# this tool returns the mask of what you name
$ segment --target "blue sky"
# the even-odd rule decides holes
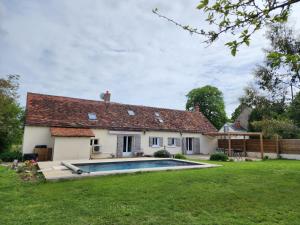
[[[224,44],[229,39],[225,37],[209,47],[200,43],[204,40],[197,36],[189,34],[156,16],[150,11],[157,7],[160,12],[185,24],[195,25],[200,28],[206,28],[205,17],[196,7],[198,1],[190,0],[173,0],[172,2],[163,0],[129,0],[125,1],[115,0],[51,0],[47,1],[31,0],[5,0],[0,2],[0,77],[10,74],[21,74],[20,87],[20,103],[25,106],[26,92],[34,92],[92,99],[99,99],[100,93],[109,90],[112,94],[112,101],[126,103],[180,109],[184,109],[187,94],[189,90],[206,85],[215,85],[223,92],[228,116],[238,104],[238,99],[243,93],[243,89],[252,78],[252,72],[256,65],[264,59],[262,49],[268,47],[268,43],[263,36],[264,30],[254,36],[250,47],[241,49],[236,57],[232,57]],[[298,28],[300,16],[295,12],[300,9],[296,7],[291,18],[291,24]]]

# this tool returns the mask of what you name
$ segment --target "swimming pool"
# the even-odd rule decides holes
[[[161,160],[152,160],[134,161],[112,162],[94,163],[72,164],[77,167],[82,171],[87,173],[96,172],[106,171],[125,170],[132,170],[143,169],[156,168],[177,167],[198,166],[204,164],[190,162],[186,161],[170,159],[165,159]]]

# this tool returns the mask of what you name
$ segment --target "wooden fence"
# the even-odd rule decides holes
[[[286,154],[300,154],[300,139],[288,139],[274,140],[264,139],[263,142],[264,151],[265,153]],[[258,139],[231,139],[231,145],[232,149],[240,149],[244,150],[248,152],[260,152],[260,140]],[[228,150],[228,139],[219,139],[218,142],[218,147],[223,148],[227,148]]]

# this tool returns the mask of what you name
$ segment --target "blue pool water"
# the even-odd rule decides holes
[[[121,170],[136,169],[151,168],[164,167],[185,166],[190,166],[199,165],[198,163],[186,162],[175,160],[150,160],[146,161],[131,161],[119,162],[99,163],[79,164],[75,164],[73,165],[81,169],[82,171],[87,172],[96,172],[102,171]]]

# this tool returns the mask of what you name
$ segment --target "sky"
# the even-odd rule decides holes
[[[206,28],[205,15],[195,8],[200,0],[172,0],[172,4],[166,0],[101,0],[51,0],[47,1],[33,0],[0,0],[0,78],[4,77],[8,74],[20,74],[20,102],[24,107],[26,103],[26,93],[31,92],[99,100],[102,92],[108,90],[112,93],[111,100],[115,102],[178,109],[185,109],[186,95],[191,89],[208,85],[217,86],[223,93],[228,117],[239,104],[238,99],[243,93],[243,89],[253,78],[253,69],[263,61],[264,55],[262,49],[268,47],[268,43],[264,37],[264,30],[254,35],[250,47],[241,48],[236,57],[232,57],[228,48],[224,46],[229,37],[220,38],[217,42],[210,46],[202,44],[203,38],[196,35],[192,35],[153,14],[151,9],[158,8],[161,13],[185,24],[192,25],[199,28]],[[300,29],[300,14],[298,14],[300,7],[295,6],[290,20],[293,26]]]

